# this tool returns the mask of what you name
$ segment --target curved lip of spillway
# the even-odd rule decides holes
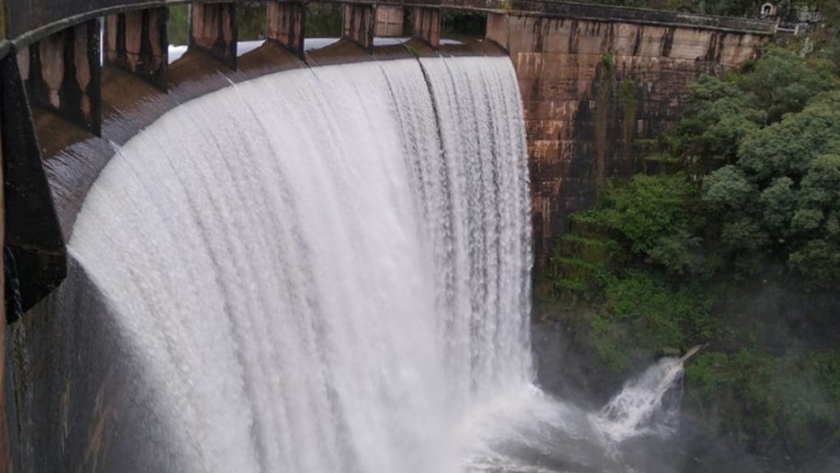
[[[93,136],[44,111],[32,110],[44,159],[44,165],[64,239],[69,241],[76,218],[93,183],[114,155],[116,147],[125,143],[170,110],[193,99],[235,84],[263,76],[288,70],[359,62],[453,56],[507,56],[507,52],[491,41],[476,39],[443,40],[437,51],[419,40],[399,38],[376,42],[372,50],[366,50],[347,40],[327,40],[308,50],[302,60],[280,45],[269,41],[249,45],[238,58],[235,72],[204,53],[193,51],[186,52],[169,65],[169,89],[164,92],[134,75],[114,67],[104,67],[102,77],[102,138]]]

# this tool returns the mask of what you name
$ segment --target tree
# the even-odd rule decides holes
[[[773,123],[781,119],[785,114],[801,111],[811,98],[836,86],[836,79],[818,63],[809,63],[792,51],[777,47],[768,47],[760,61],[754,62],[754,68],[749,73],[738,76],[738,87],[754,95],[757,100],[755,104],[757,108],[767,111],[767,124]]]
[[[824,59],[804,59],[791,52],[770,46],[763,57],[738,72],[719,77],[706,76],[688,89],[682,121],[668,138],[669,152],[685,169],[674,175],[637,175],[627,183],[612,183],[596,209],[586,213],[589,240],[600,237],[618,243],[599,272],[580,273],[596,282],[582,285],[600,293],[586,299],[594,304],[590,312],[574,312],[577,339],[608,369],[621,371],[660,348],[711,341],[710,347],[686,368],[686,399],[702,417],[752,450],[795,456],[840,449],[840,358],[834,349],[840,342],[840,142],[840,86],[833,72],[839,69]]]
[[[675,175],[637,175],[628,184],[614,183],[604,197],[603,206],[586,214],[591,221],[616,233],[625,244],[630,252],[643,258],[651,263],[660,265],[670,272],[680,274],[695,270],[692,249],[697,247],[698,243],[689,230],[689,216],[686,206],[693,200],[696,190],[681,173]]]

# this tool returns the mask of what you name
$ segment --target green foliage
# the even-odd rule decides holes
[[[840,101],[840,91],[819,95],[799,113],[790,113],[778,122],[748,134],[740,141],[737,164],[725,166],[709,173],[703,180],[702,201],[708,214],[715,216],[718,223],[707,228],[707,235],[718,236],[726,254],[737,255],[737,261],[755,260],[762,254],[769,254],[778,260],[785,261],[804,278],[806,285],[814,290],[840,287],[840,272],[829,267],[831,262],[840,261],[840,226],[835,216],[840,196],[840,109],[834,105]]]
[[[806,276],[806,284],[809,289],[816,290],[823,289],[827,287],[836,287],[840,280],[840,250],[836,242],[830,242],[820,239],[815,239],[807,242],[790,256],[790,265]]]
[[[651,264],[658,265],[671,274],[702,273],[704,269],[692,251],[699,246],[699,241],[689,233],[689,206],[696,193],[695,187],[688,183],[682,174],[649,176],[638,175],[628,183],[614,182],[603,197],[602,205],[586,214],[589,221],[610,230],[618,239],[626,244],[627,250]]]
[[[406,50],[416,59],[420,59],[420,54],[418,50],[414,47],[408,43],[404,43],[403,45]]]
[[[730,428],[731,435],[743,443],[771,442],[793,451],[822,446],[837,426],[840,415],[840,371],[840,354],[833,351],[792,352],[776,356],[764,354],[754,348],[742,348],[733,353],[708,353],[700,356],[686,368],[688,402],[694,408],[719,422],[722,426]]]
[[[333,4],[307,3],[305,33],[306,37],[319,38],[340,37],[342,33],[342,5],[337,3]]]
[[[474,37],[484,37],[486,30],[486,21],[487,16],[485,12],[476,12],[456,10],[444,9],[441,15],[441,33],[446,36],[460,35]],[[408,34],[410,37],[410,30]]]
[[[266,29],[267,21],[265,4],[257,2],[242,2],[237,5],[236,15],[237,19],[238,37],[240,41],[247,41],[264,39],[266,35]]]
[[[760,60],[755,62],[754,70],[736,77],[737,84],[742,91],[754,95],[756,108],[767,111],[767,122],[772,123],[781,119],[785,114],[800,111],[811,98],[836,86],[836,79],[822,67],[809,64],[797,54],[791,51],[777,47],[769,47]]]
[[[575,325],[576,342],[610,372],[623,373],[660,352],[707,342],[712,344],[687,367],[687,404],[715,427],[757,452],[782,451],[793,456],[840,446],[840,353],[825,348],[840,346],[840,320],[836,301],[840,300],[840,85],[833,73],[839,68],[823,58],[805,60],[791,52],[771,46],[761,58],[725,78],[703,77],[687,91],[683,118],[668,139],[668,159],[682,169],[670,174],[638,175],[626,182],[611,182],[594,209],[573,216],[573,238],[562,237],[555,261],[563,270],[555,281],[556,293],[575,292],[575,301],[589,305]],[[799,301],[787,308],[760,303],[764,297]],[[810,298],[826,297],[835,303],[806,310]],[[626,100],[632,96],[632,83],[622,83],[617,91]]]
[[[684,157],[692,166],[693,173],[704,174],[720,166],[736,162],[741,151],[739,147],[748,136],[759,142],[763,137],[759,133],[763,127],[778,122],[787,114],[800,112],[808,102],[820,94],[837,87],[837,81],[822,62],[807,62],[792,52],[776,47],[769,47],[761,59],[750,64],[744,73],[730,76],[723,80],[709,76],[703,77],[690,87],[686,96],[684,116],[670,140],[673,153]]]
[[[703,181],[703,192],[701,199],[709,211],[718,214],[722,212],[739,214],[748,211],[754,203],[757,194],[756,190],[746,177],[741,169],[733,165],[727,165],[710,173]]]
[[[582,299],[597,303],[598,308],[588,319],[581,332],[602,364],[613,372],[626,372],[637,360],[645,359],[662,350],[707,341],[714,331],[708,317],[713,299],[696,290],[693,282],[675,283],[674,276],[701,275],[708,272],[708,259],[699,256],[700,243],[690,232],[688,206],[696,197],[697,189],[679,175],[638,176],[628,183],[612,182],[599,207],[575,217],[573,227],[589,232],[593,236],[567,235],[561,239],[562,256],[555,257],[554,262],[564,269],[557,285],[558,292],[573,291],[583,294]]]
[[[759,269],[762,260],[786,261],[812,289],[839,288],[834,272],[808,265],[818,257],[835,262],[840,256],[836,232],[838,225],[830,214],[837,202],[831,197],[840,192],[840,181],[832,179],[832,157],[840,154],[840,85],[823,61],[806,61],[790,51],[772,46],[744,72],[721,79],[706,76],[689,88],[684,116],[670,140],[672,153],[681,157],[693,179],[703,181],[698,215],[706,224],[696,237],[721,243],[716,250],[736,278],[742,281]]]
[[[790,114],[781,121],[746,136],[740,144],[738,165],[756,182],[766,181],[776,176],[787,176],[798,182],[809,169],[810,163],[819,155],[840,151],[840,110],[817,100],[800,113]],[[840,98],[840,92],[836,92],[834,97],[825,98]]]
[[[170,44],[175,45],[187,45],[189,41],[189,5],[173,5],[169,7],[169,18],[167,26],[167,33]]]
[[[602,58],[602,62],[605,67],[609,70],[611,70],[614,64],[614,62],[613,57],[611,52],[608,51],[603,54]]]

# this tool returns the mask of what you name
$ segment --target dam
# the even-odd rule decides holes
[[[558,205],[584,205],[602,177],[620,170],[628,148],[601,146],[619,128],[626,143],[660,132],[680,104],[661,99],[653,110],[636,111],[630,132],[610,122],[631,123],[612,101],[597,100],[605,70],[619,81],[661,62],[660,80],[637,78],[639,95],[669,94],[703,72],[751,59],[773,32],[768,24],[700,17],[652,17],[650,12],[527,2],[508,4],[344,4],[343,40],[326,48],[306,50],[301,3],[268,2],[268,42],[247,54],[237,55],[235,3],[193,4],[189,53],[169,64],[164,3],[127,5],[106,1],[28,8],[9,1],[4,45],[2,119],[6,207],[7,310],[9,321],[7,388],[10,459],[14,471],[545,471],[613,469],[621,460],[609,454],[618,417],[625,437],[670,426],[649,424],[665,389],[635,415],[604,416],[547,397],[534,385],[528,336],[531,267],[560,226]],[[486,12],[486,39],[445,44],[439,35],[442,7]],[[413,39],[378,48],[374,38],[399,35],[387,27],[408,7],[413,8]],[[563,160],[589,162],[579,174],[561,169]],[[561,186],[575,187],[578,201],[564,200]],[[542,455],[545,444],[562,446]]]

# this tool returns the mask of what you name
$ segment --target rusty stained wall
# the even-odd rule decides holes
[[[537,269],[545,267],[554,241],[566,228],[568,214],[594,204],[598,190],[613,176],[629,176],[641,169],[643,150],[661,137],[679,119],[681,95],[688,84],[703,73],[736,66],[753,57],[770,36],[682,26],[653,25],[506,14],[490,14],[487,25],[487,37],[505,47],[510,53],[518,78],[524,105],[529,154],[535,258]]]

